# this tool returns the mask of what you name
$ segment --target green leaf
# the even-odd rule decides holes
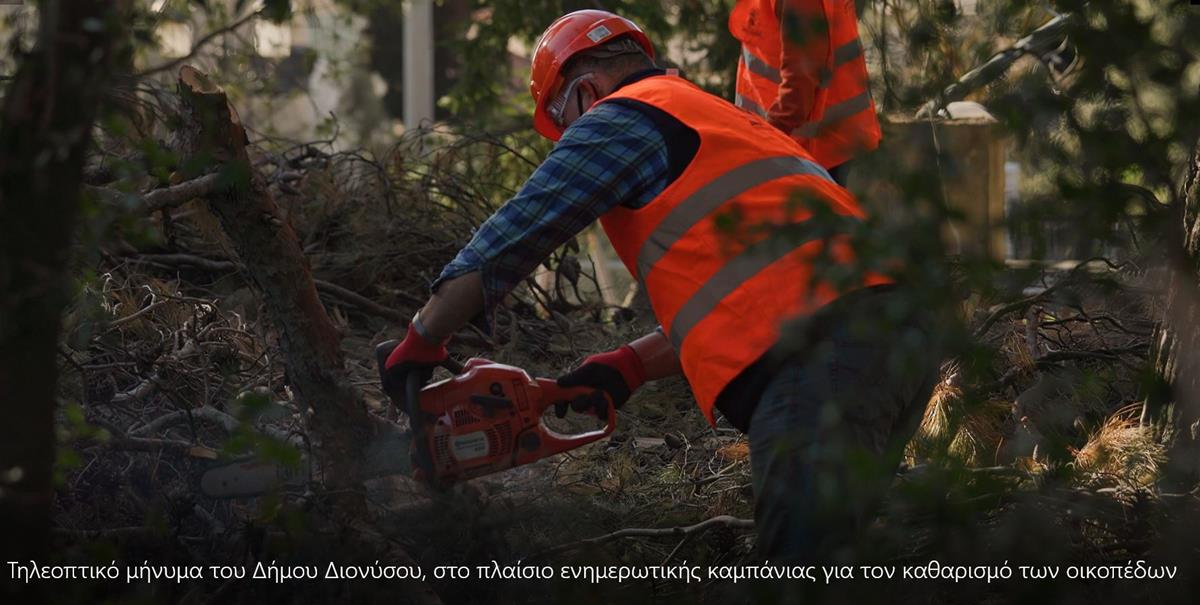
[[[64,406],[64,415],[72,429],[76,429],[86,424],[84,413],[82,406],[77,403],[72,402]]]

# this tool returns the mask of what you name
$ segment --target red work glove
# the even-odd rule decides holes
[[[635,390],[645,383],[645,369],[642,361],[631,346],[624,345],[615,350],[590,356],[577,368],[557,379],[556,383],[561,387],[592,387],[606,394],[616,408],[620,409]],[[582,397],[569,402],[556,403],[555,412],[560,419],[566,415],[568,405],[577,412],[590,411],[603,420],[607,418],[607,401],[602,397]]]
[[[409,375],[415,372],[420,378],[420,383],[422,387],[428,382],[436,366],[447,359],[448,352],[444,345],[428,340],[417,331],[415,319],[409,326],[405,338],[388,356],[383,369],[381,379],[384,390],[391,398],[403,401],[405,397],[405,389]]]

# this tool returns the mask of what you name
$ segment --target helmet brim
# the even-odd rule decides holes
[[[564,131],[552,120],[543,104],[538,104],[540,105],[535,112],[533,122],[534,128],[539,134],[552,141],[556,142],[560,140]]]

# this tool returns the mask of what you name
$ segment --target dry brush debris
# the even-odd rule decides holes
[[[253,288],[248,259],[203,199],[221,189],[221,175],[212,172],[161,184],[133,197],[135,220],[88,270],[95,271],[70,314],[61,354],[66,411],[61,423],[72,431],[57,506],[60,538],[102,538],[151,546],[162,541],[200,557],[215,551],[269,553],[297,548],[287,524],[323,506],[319,468],[306,462],[318,440],[310,431],[311,412],[288,370],[283,336]],[[1056,514],[1078,548],[1128,555],[1139,552],[1121,518],[1132,507],[1191,501],[1153,493],[1161,452],[1137,423],[1138,370],[1148,352],[1153,300],[1120,285],[1137,277],[1127,271],[1086,276],[1082,270],[1048,277],[1014,300],[1001,300],[968,320],[976,337],[1001,352],[969,377],[963,362],[950,366],[909,449],[909,471],[897,482],[896,499],[940,466],[964,467],[968,501],[981,527],[1000,526],[1029,498]],[[594,556],[659,564],[673,560],[737,563],[752,560],[752,492],[746,442],[728,427],[709,428],[699,416],[683,381],[667,381],[645,387],[620,415],[620,432],[610,441],[441,494],[431,494],[402,477],[375,478],[367,484],[367,507],[378,523],[373,535],[382,549],[401,546],[419,561],[485,562],[535,556]],[[254,141],[246,158],[279,208],[266,222],[290,225],[345,358],[345,382],[360,393],[370,418],[404,424],[378,389],[370,350],[410,318],[443,265],[516,185],[512,177],[488,168],[502,161],[530,168],[534,162],[502,138],[460,136],[420,131],[381,158],[321,142]],[[589,353],[628,339],[652,325],[614,322],[596,293],[596,281],[579,247],[566,247],[547,264],[558,279],[549,287],[532,279],[500,308],[492,332],[465,330],[451,343],[452,354],[482,354],[552,376]],[[269,498],[213,500],[195,490],[195,477],[214,460],[253,454],[291,468],[297,479]],[[927,516],[900,503],[884,520],[901,528],[909,558],[933,551]],[[109,201],[129,184],[96,181],[94,193]],[[160,526],[139,530],[146,518],[161,519]]]

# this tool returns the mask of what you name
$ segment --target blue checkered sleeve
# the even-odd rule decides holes
[[[471,240],[443,270],[432,286],[433,291],[445,280],[475,271],[481,271],[484,289],[484,312],[482,320],[489,326],[494,307],[556,249],[618,204],[635,208],[645,205],[667,187],[668,155],[666,142],[653,121],[640,111],[619,103],[602,103],[581,116],[564,133],[560,141],[517,193],[476,230]]]

